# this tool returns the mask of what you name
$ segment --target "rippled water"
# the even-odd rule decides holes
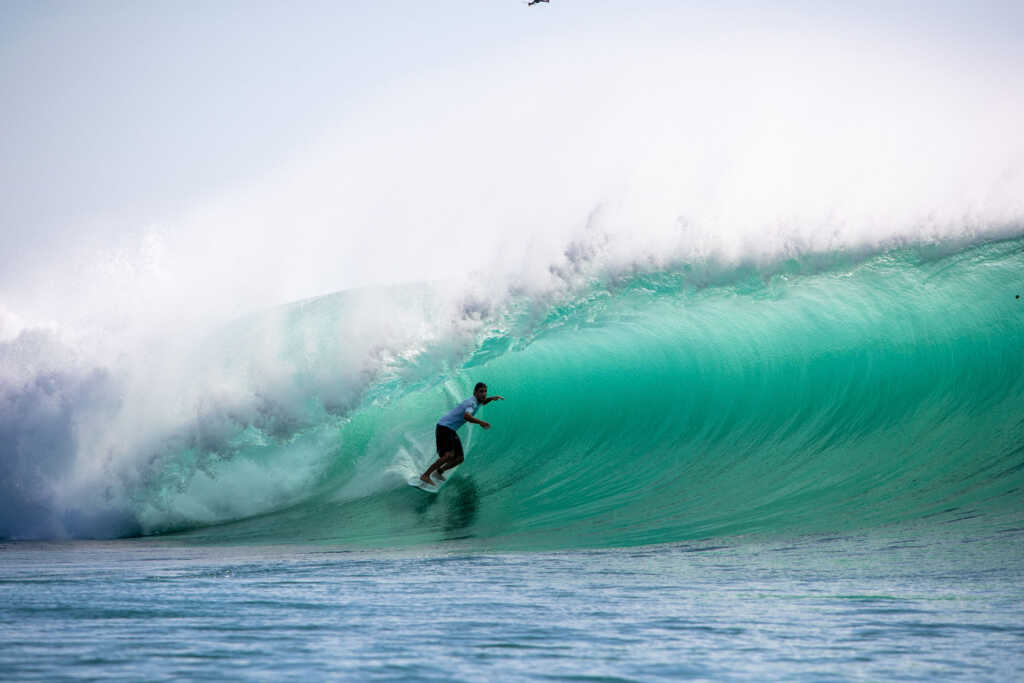
[[[1011,680],[1024,670],[1024,529],[988,521],[952,521],[932,526],[924,539],[911,527],[856,536],[725,540],[694,544],[547,553],[490,553],[452,543],[402,552],[349,551],[332,547],[197,547],[166,540],[56,543],[12,543],[1,546],[0,669],[8,679],[105,678],[143,679],[168,678],[539,679],[738,679],[919,678]]]

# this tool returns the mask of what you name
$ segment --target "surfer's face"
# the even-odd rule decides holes
[[[474,396],[479,403],[485,400],[487,396],[487,390],[485,386],[474,391]]]

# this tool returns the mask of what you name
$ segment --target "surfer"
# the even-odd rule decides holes
[[[463,447],[456,431],[467,422],[479,425],[485,430],[491,428],[489,423],[475,418],[474,415],[480,406],[498,400],[505,400],[500,396],[487,397],[487,385],[481,382],[476,384],[473,394],[439,419],[435,429],[438,458],[420,477],[421,482],[432,484],[431,475],[436,472],[438,478],[444,482],[443,472],[452,469],[464,461]]]
[[[550,1],[548,0],[529,0],[529,2],[527,2],[528,7],[529,6],[543,2],[543,3],[547,3]]]

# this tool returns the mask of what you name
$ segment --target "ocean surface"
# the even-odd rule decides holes
[[[1024,671],[1024,302],[1024,238],[896,245],[872,252],[841,251],[754,263],[683,262],[613,271],[566,270],[557,291],[510,290],[503,298],[455,296],[439,284],[344,292],[249,315],[192,340],[165,340],[146,356],[99,367],[76,361],[57,340],[25,335],[0,347],[4,472],[0,510],[0,670],[6,678],[307,678],[652,680],[657,679],[1015,679]],[[479,381],[506,399],[480,409],[492,429],[463,428],[467,459],[436,497],[405,485],[433,459],[433,423]]]
[[[947,514],[927,524],[855,534],[764,539],[720,538],[703,542],[595,550],[484,552],[458,541],[405,551],[364,551],[335,546],[196,546],[178,541],[15,543],[2,547],[3,628],[0,632],[0,669],[7,680],[116,679],[590,680],[1015,680],[1024,669],[1024,527]]]

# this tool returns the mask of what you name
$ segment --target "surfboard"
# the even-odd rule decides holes
[[[408,479],[408,485],[417,488],[426,492],[436,494],[445,483],[447,483],[448,479],[444,481],[439,482],[435,479],[432,479],[433,485],[423,482],[418,475]]]

